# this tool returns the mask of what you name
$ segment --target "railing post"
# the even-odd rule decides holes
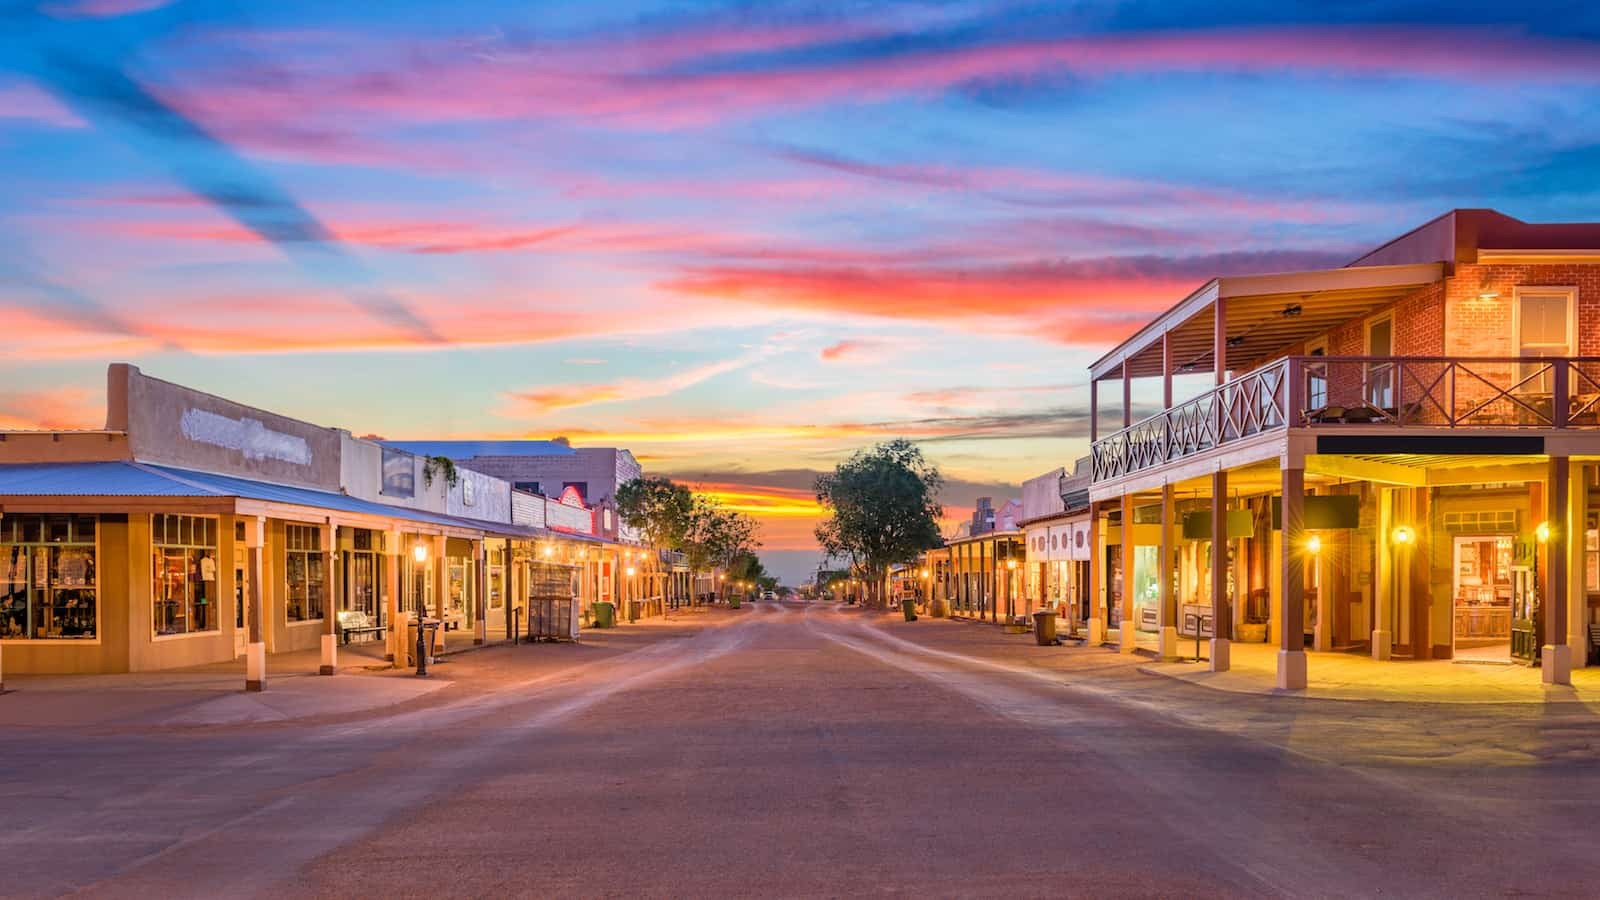
[[[1300,425],[1304,402],[1303,368],[1299,357],[1290,357],[1285,360],[1286,370],[1284,374],[1287,384],[1285,395],[1286,408],[1283,413],[1283,421],[1286,428]]]
[[[1569,372],[1570,360],[1565,358],[1552,359],[1552,428],[1567,428],[1570,412],[1570,391]]]

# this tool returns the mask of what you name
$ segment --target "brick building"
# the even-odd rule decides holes
[[[1600,224],[1529,224],[1490,210],[1453,210],[1338,269],[1213,279],[1092,365],[1091,632],[1131,651],[1142,644],[1170,658],[1180,637],[1213,637],[1212,666],[1226,669],[1231,639],[1275,642],[1280,686],[1305,686],[1306,649],[1369,653],[1378,658],[1468,658],[1541,663],[1545,680],[1561,683],[1588,657],[1587,631],[1600,606]],[[1162,413],[1132,422],[1136,383],[1158,380]],[[1122,429],[1100,434],[1102,404],[1121,408]],[[1121,403],[1105,404],[1106,384],[1120,384]],[[1198,380],[1205,383],[1185,399],[1174,392]]]

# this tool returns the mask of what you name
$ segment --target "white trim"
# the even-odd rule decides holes
[[[1578,287],[1569,285],[1517,285],[1512,290],[1512,339],[1511,356],[1521,357],[1523,347],[1521,337],[1521,313],[1522,297],[1525,293],[1532,294],[1565,294],[1567,301],[1567,339],[1565,356],[1576,356],[1579,342],[1578,319]]]

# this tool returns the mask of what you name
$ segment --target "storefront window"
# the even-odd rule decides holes
[[[505,571],[504,566],[505,554],[503,550],[490,550],[488,559],[489,565],[488,577],[489,609],[503,609],[504,603],[504,583]]]
[[[286,600],[285,611],[287,620],[291,622],[321,620],[324,616],[324,604],[326,581],[324,568],[325,558],[321,543],[321,529],[315,525],[286,525]]]
[[[466,612],[467,581],[467,560],[457,557],[448,558],[447,578],[447,613],[464,616]]]
[[[0,518],[0,639],[93,639],[97,634],[96,543],[97,519],[93,516],[45,515],[19,515]]]
[[[351,536],[351,550],[346,557],[348,584],[348,594],[345,608],[365,614],[374,623],[382,623],[382,611],[379,599],[379,565],[377,549],[381,548],[381,536],[367,529],[354,529]]]
[[[152,514],[152,622],[155,635],[170,635],[219,630],[220,626],[217,553],[217,519],[210,517]]]

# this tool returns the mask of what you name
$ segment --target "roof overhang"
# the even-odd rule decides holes
[[[1170,341],[1174,374],[1209,371],[1215,367],[1215,330],[1213,309],[1219,300],[1223,301],[1226,354],[1242,360],[1260,359],[1292,344],[1315,337],[1348,320],[1385,307],[1418,288],[1444,278],[1444,263],[1354,267],[1312,271],[1214,278],[1090,366],[1092,380],[1122,377],[1125,369],[1131,377],[1161,376],[1164,366],[1163,340]]]

